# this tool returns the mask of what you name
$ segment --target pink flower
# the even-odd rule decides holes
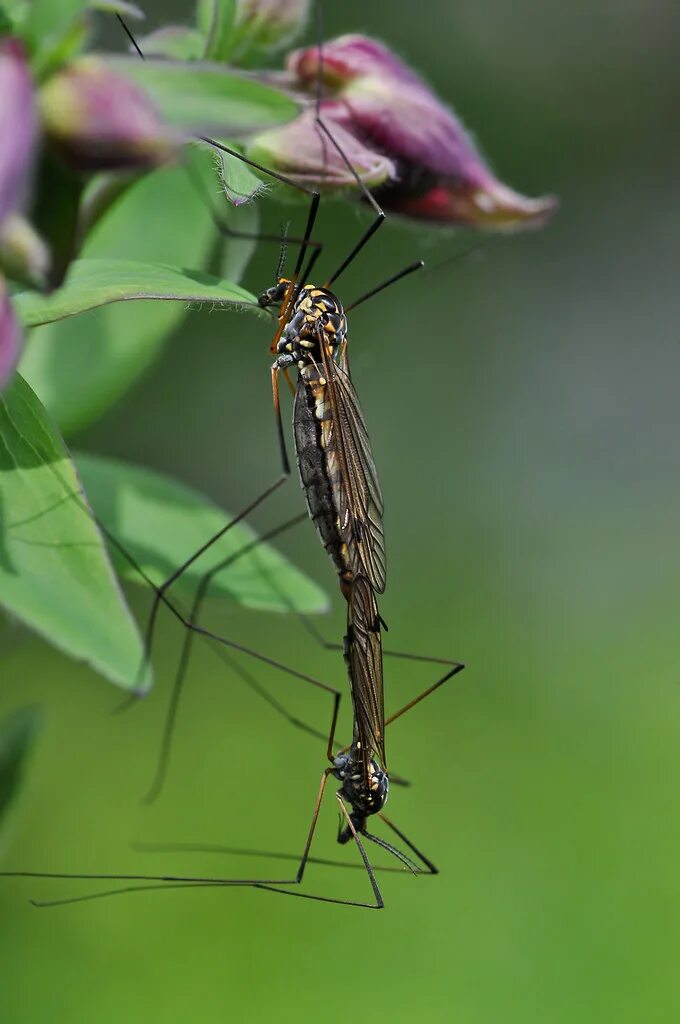
[[[7,296],[4,280],[0,277],[0,391],[6,385],[11,378],[18,362],[22,345],[22,331],[12,305]]]
[[[25,58],[22,44],[14,38],[0,39],[0,153],[0,222],[20,207],[25,197],[34,150],[38,134],[38,126],[34,100],[33,85]]]
[[[15,38],[0,39],[0,161],[0,233],[4,232],[16,219],[15,215],[27,198],[31,167],[38,137],[38,123],[35,105],[33,84],[26,60],[22,43]],[[0,391],[11,378],[19,359],[23,340],[23,332],[7,294],[4,278],[0,277]]]
[[[66,158],[79,169],[86,171],[147,168],[163,163],[174,155],[179,142],[167,124],[161,119],[148,95],[132,82],[108,68],[96,58],[86,57],[78,60],[51,78],[41,90],[40,105],[46,135],[60,148]]]
[[[456,116],[411,69],[379,42],[359,35],[346,35],[323,45],[322,71],[327,93],[321,104],[322,114],[395,161],[397,178],[377,193],[383,207],[416,218],[442,223],[505,229],[544,223],[558,205],[554,197],[527,199],[497,180]],[[315,92],[319,71],[319,51],[316,46],[291,53],[287,66],[307,91]]]

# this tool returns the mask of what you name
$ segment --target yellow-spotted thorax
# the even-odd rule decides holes
[[[291,308],[287,310],[292,282],[281,277],[276,285],[263,292],[258,301],[261,307],[280,304],[280,318],[285,316],[286,322],[277,345],[277,352],[281,355],[278,363],[281,368],[295,364],[301,369],[319,359],[319,349],[320,335],[334,350],[344,341],[347,331],[347,322],[342,305],[336,296],[327,289],[308,284],[301,288]]]

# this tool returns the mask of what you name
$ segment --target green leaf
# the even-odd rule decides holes
[[[208,273],[160,264],[150,264],[126,260],[82,259],[72,264],[67,280],[61,288],[47,296],[32,290],[14,296],[15,307],[25,327],[33,327],[49,323],[115,302],[145,299],[159,299],[185,302],[208,302],[214,305],[237,305],[251,308],[253,312],[260,313],[256,297],[238,286]],[[92,357],[97,359],[97,339],[92,339]]]
[[[91,422],[123,394],[134,380],[153,363],[167,339],[186,314],[182,303],[149,301],[113,303],[71,319],[47,325],[31,332],[20,369],[64,432],[74,431]],[[105,214],[88,237],[82,253],[86,259],[135,259],[149,263],[164,262],[201,269],[207,265],[214,241],[214,225],[204,201],[181,167],[156,170],[133,185]],[[207,174],[212,174],[211,159],[205,160]]]
[[[0,398],[0,603],[11,613],[68,654],[86,661],[112,681],[124,687],[146,687],[151,679],[139,675],[143,660],[143,646],[135,624],[120,591],[98,529],[91,516],[69,453],[42,406],[25,381],[18,376]]]
[[[258,243],[256,237],[239,238],[235,237],[225,239],[220,271],[231,280],[237,283],[241,280],[254,253]],[[253,203],[230,210],[225,219],[231,229],[252,236],[256,236],[259,228],[259,208]]]
[[[254,79],[239,74],[219,65],[203,63],[188,63],[151,58],[143,61],[138,58],[107,56],[106,61],[113,69],[131,79],[147,91],[166,120],[191,135],[211,134],[223,137],[238,137],[292,120],[299,113],[297,104],[287,95]]]
[[[205,57],[210,60],[221,62],[227,62],[230,52],[229,41],[232,33],[236,12],[236,0],[210,0],[210,2],[201,4],[198,12],[199,24],[203,26],[203,30],[206,37]]]
[[[155,584],[161,583],[233,517],[198,492],[149,469],[79,452],[75,457],[78,470],[98,518],[140,565]],[[328,604],[324,593],[269,545],[263,542],[215,576],[209,594],[230,598],[250,608],[280,612],[297,611],[309,613],[326,611]],[[199,578],[207,570],[249,545],[258,536],[246,523],[238,523],[178,579],[173,589],[194,591]],[[125,559],[112,547],[111,556],[121,575],[139,583],[139,576]]]
[[[32,0],[22,31],[32,53],[32,63],[35,74],[39,79],[43,79],[73,58],[83,47],[86,41],[87,24],[85,16],[88,0]]]
[[[221,186],[230,204],[234,206],[241,206],[267,190],[268,184],[262,181],[248,165],[231,154],[216,150],[212,150]],[[227,144],[233,147],[234,142],[228,139]]]
[[[89,0],[32,0],[28,20],[32,36],[37,40],[47,40],[68,31],[69,27],[87,7]]]
[[[24,707],[5,717],[0,723],[0,819],[4,816],[21,786],[28,753],[41,723],[41,713],[37,707]]]
[[[21,34],[28,11],[28,0],[9,0],[9,2],[0,3],[0,34],[17,35]]]
[[[143,10],[135,4],[124,0],[88,0],[87,5],[89,9],[96,10],[104,13],[113,14],[117,14],[125,18],[129,18],[139,20],[143,20],[145,17]]]
[[[165,26],[137,39],[138,44],[145,57],[163,57],[181,61],[198,61],[203,57],[205,48],[205,40],[202,34],[197,30],[182,26]]]

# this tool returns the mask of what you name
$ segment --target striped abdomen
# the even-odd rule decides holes
[[[337,457],[328,442],[332,435],[333,426],[331,410],[327,398],[327,385],[319,382],[319,373],[312,365],[300,369],[295,400],[293,417],[298,469],[309,512],[322,542],[338,572],[345,579],[351,578],[347,548],[339,533],[337,509],[334,498],[334,491],[341,483]]]

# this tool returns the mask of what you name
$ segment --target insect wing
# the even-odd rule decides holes
[[[372,754],[376,755],[385,768],[383,672],[380,622],[375,593],[370,583],[363,577],[355,577],[348,602],[348,630],[346,643],[347,661],[354,707],[357,733],[361,743],[361,751],[366,775]]]
[[[322,339],[321,349],[333,418],[333,429],[327,444],[327,451],[334,447],[339,459],[341,470],[339,484],[334,487],[340,537],[348,547],[350,565],[355,576],[364,576],[375,591],[382,594],[386,581],[386,563],[383,521],[384,503],[365,422],[351,378],[345,356],[342,364],[334,361],[326,344]]]

